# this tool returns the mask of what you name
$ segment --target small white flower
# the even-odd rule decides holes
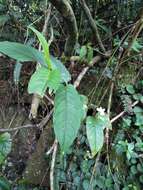
[[[101,114],[99,115],[103,115],[101,116],[105,115],[105,109],[101,107],[97,108],[97,111]]]

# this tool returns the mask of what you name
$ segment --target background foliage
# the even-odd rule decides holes
[[[59,150],[55,164],[55,189],[86,190],[90,189],[103,190],[142,190],[143,184],[143,144],[142,140],[143,126],[143,106],[142,54],[143,40],[141,32],[133,42],[129,54],[125,54],[122,60],[122,54],[128,50],[130,43],[134,37],[131,31],[140,17],[142,10],[142,0],[91,0],[85,1],[96,24],[103,44],[107,51],[111,52],[110,56],[103,56],[97,64],[91,65],[94,57],[103,55],[98,45],[97,39],[95,34],[89,26],[89,22],[81,6],[81,1],[77,0],[69,0],[70,4],[73,9],[77,21],[79,38],[74,51],[74,59],[78,57],[78,61],[73,61],[64,55],[64,46],[67,35],[67,30],[64,24],[64,20],[57,10],[53,6],[47,30],[46,42],[41,33],[45,18],[45,12],[50,2],[43,0],[39,1],[31,0],[0,0],[0,52],[13,58],[18,61],[14,69],[15,62],[8,58],[13,66],[9,70],[0,62],[0,82],[6,79],[10,81],[12,89],[18,87],[19,102],[14,103],[26,106],[30,109],[30,102],[23,103],[22,97],[30,97],[27,94],[27,85],[29,93],[33,93],[37,92],[42,98],[46,93],[53,98],[55,93],[54,127],[55,133],[61,147],[62,151],[67,153],[63,155]],[[10,179],[5,170],[9,164],[8,156],[11,150],[11,138],[8,132],[0,135],[0,162],[1,166],[0,189],[28,190],[46,189],[43,187],[35,186],[28,184],[22,178],[22,174],[17,178]],[[83,68],[92,66],[87,73],[77,92],[69,82],[73,83]],[[47,103],[47,107],[41,106],[38,112],[39,116],[35,122],[40,121],[51,108]],[[109,103],[110,88],[113,81],[114,87],[112,97],[112,103],[110,111],[110,117],[107,115]],[[111,125],[110,120],[123,111],[125,114]],[[86,98],[80,94],[86,95],[89,99],[85,101],[88,106],[88,110],[81,110],[85,107],[82,99]],[[38,46],[40,40],[45,56],[37,50]],[[97,110],[101,105],[106,111],[104,116]],[[47,43],[51,36],[51,27],[53,31],[53,39],[51,45]],[[35,62],[38,62],[43,66],[35,71]],[[118,73],[115,72],[118,64],[121,60],[121,66]],[[106,130],[112,128],[112,131],[108,130],[110,138],[106,139]],[[13,74],[15,83],[13,83],[13,77],[8,77],[11,69]],[[38,31],[31,27],[32,31],[27,29],[32,24]],[[135,102],[138,102],[133,108],[132,104]],[[84,120],[87,111],[87,121]],[[45,160],[49,158],[45,153]],[[60,85],[65,82],[67,86]],[[37,39],[33,32],[37,35],[39,42]],[[48,71],[47,66],[50,68]]]

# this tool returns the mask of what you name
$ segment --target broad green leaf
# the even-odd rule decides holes
[[[88,116],[90,117],[87,117],[86,126],[86,130],[87,136],[89,143],[91,151],[93,157],[102,149],[104,141],[104,137],[103,128],[100,124],[99,126],[98,123],[96,119],[97,118],[92,117]]]
[[[22,64],[19,62],[18,61],[15,65],[14,72],[14,83],[17,85],[19,83],[20,73],[22,68]]]
[[[32,26],[28,27],[36,34],[41,44],[44,51],[44,55],[45,59],[46,62],[49,67],[50,69],[51,67],[51,62],[49,52],[49,44],[48,44],[46,39],[45,38],[42,33],[41,33],[33,27]]]
[[[32,76],[29,82],[28,87],[28,93],[31,93],[29,94],[33,93],[33,94],[35,93],[41,96],[42,97],[43,97],[48,87],[48,83],[50,72],[47,68],[41,67],[39,67]]]
[[[75,88],[71,85],[63,86],[62,84],[57,91],[56,94],[54,104],[54,112],[53,121],[55,134],[60,144],[62,151],[65,152],[69,149],[70,146],[73,142],[77,135],[78,129],[79,129],[82,116],[82,107],[80,97],[78,93]]]
[[[59,70],[55,69],[55,70],[50,71],[48,82],[48,88],[49,86],[50,90],[54,90],[55,93],[56,91],[59,87],[61,82],[61,74]]]
[[[4,161],[7,155],[10,153],[11,149],[11,141],[10,134],[8,133],[4,133],[0,135],[0,163],[1,165]]]
[[[61,61],[56,58],[52,56],[49,57],[51,57],[52,69],[58,69],[59,70],[61,74],[62,82],[66,82],[66,83],[71,80],[71,76],[69,72],[66,68],[62,63]]]
[[[59,70],[55,69],[57,70],[48,70],[47,68],[43,67],[39,67],[31,77],[30,82],[29,80],[28,91],[31,95],[31,93],[35,93],[41,96],[42,97],[43,97],[48,87],[51,89],[49,90],[54,90],[55,93],[56,91],[60,85],[61,81],[61,75],[59,71]]]
[[[18,61],[24,62],[31,61],[36,61],[40,63],[41,65],[45,65],[45,61],[44,61],[42,53],[41,53],[37,50],[34,48],[30,46],[19,43],[14,42],[2,41],[4,42],[0,42],[0,52],[12,58],[17,60]]]

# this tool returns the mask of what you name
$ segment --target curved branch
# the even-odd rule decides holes
[[[76,19],[72,8],[68,0],[49,0],[53,5],[61,14],[66,24],[68,34],[68,38],[67,38],[64,50],[65,54],[65,55],[70,56],[72,55],[74,48],[78,38],[78,31]]]
[[[100,37],[100,35],[98,31],[98,28],[95,21],[94,20],[90,12],[90,10],[87,5],[85,0],[80,0],[81,5],[89,22],[89,24],[94,33],[95,33],[97,41],[100,47],[100,48],[105,55],[105,53],[106,51],[104,46]]]

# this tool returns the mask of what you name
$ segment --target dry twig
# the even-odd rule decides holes
[[[11,132],[23,129],[38,128],[42,129],[47,123],[51,117],[53,112],[53,108],[50,112],[51,113],[48,113],[46,117],[38,124],[29,124],[17,127],[13,128],[0,128],[0,133],[9,132]]]
[[[50,189],[53,190],[54,190],[54,170],[56,157],[58,145],[58,143],[57,138],[54,142],[54,147],[53,151],[51,164],[50,175]]]
[[[117,120],[121,117],[127,112],[123,111],[122,112],[118,114],[118,115],[111,119],[111,123],[115,122]],[[133,107],[135,106],[140,102],[136,101],[130,106]]]

